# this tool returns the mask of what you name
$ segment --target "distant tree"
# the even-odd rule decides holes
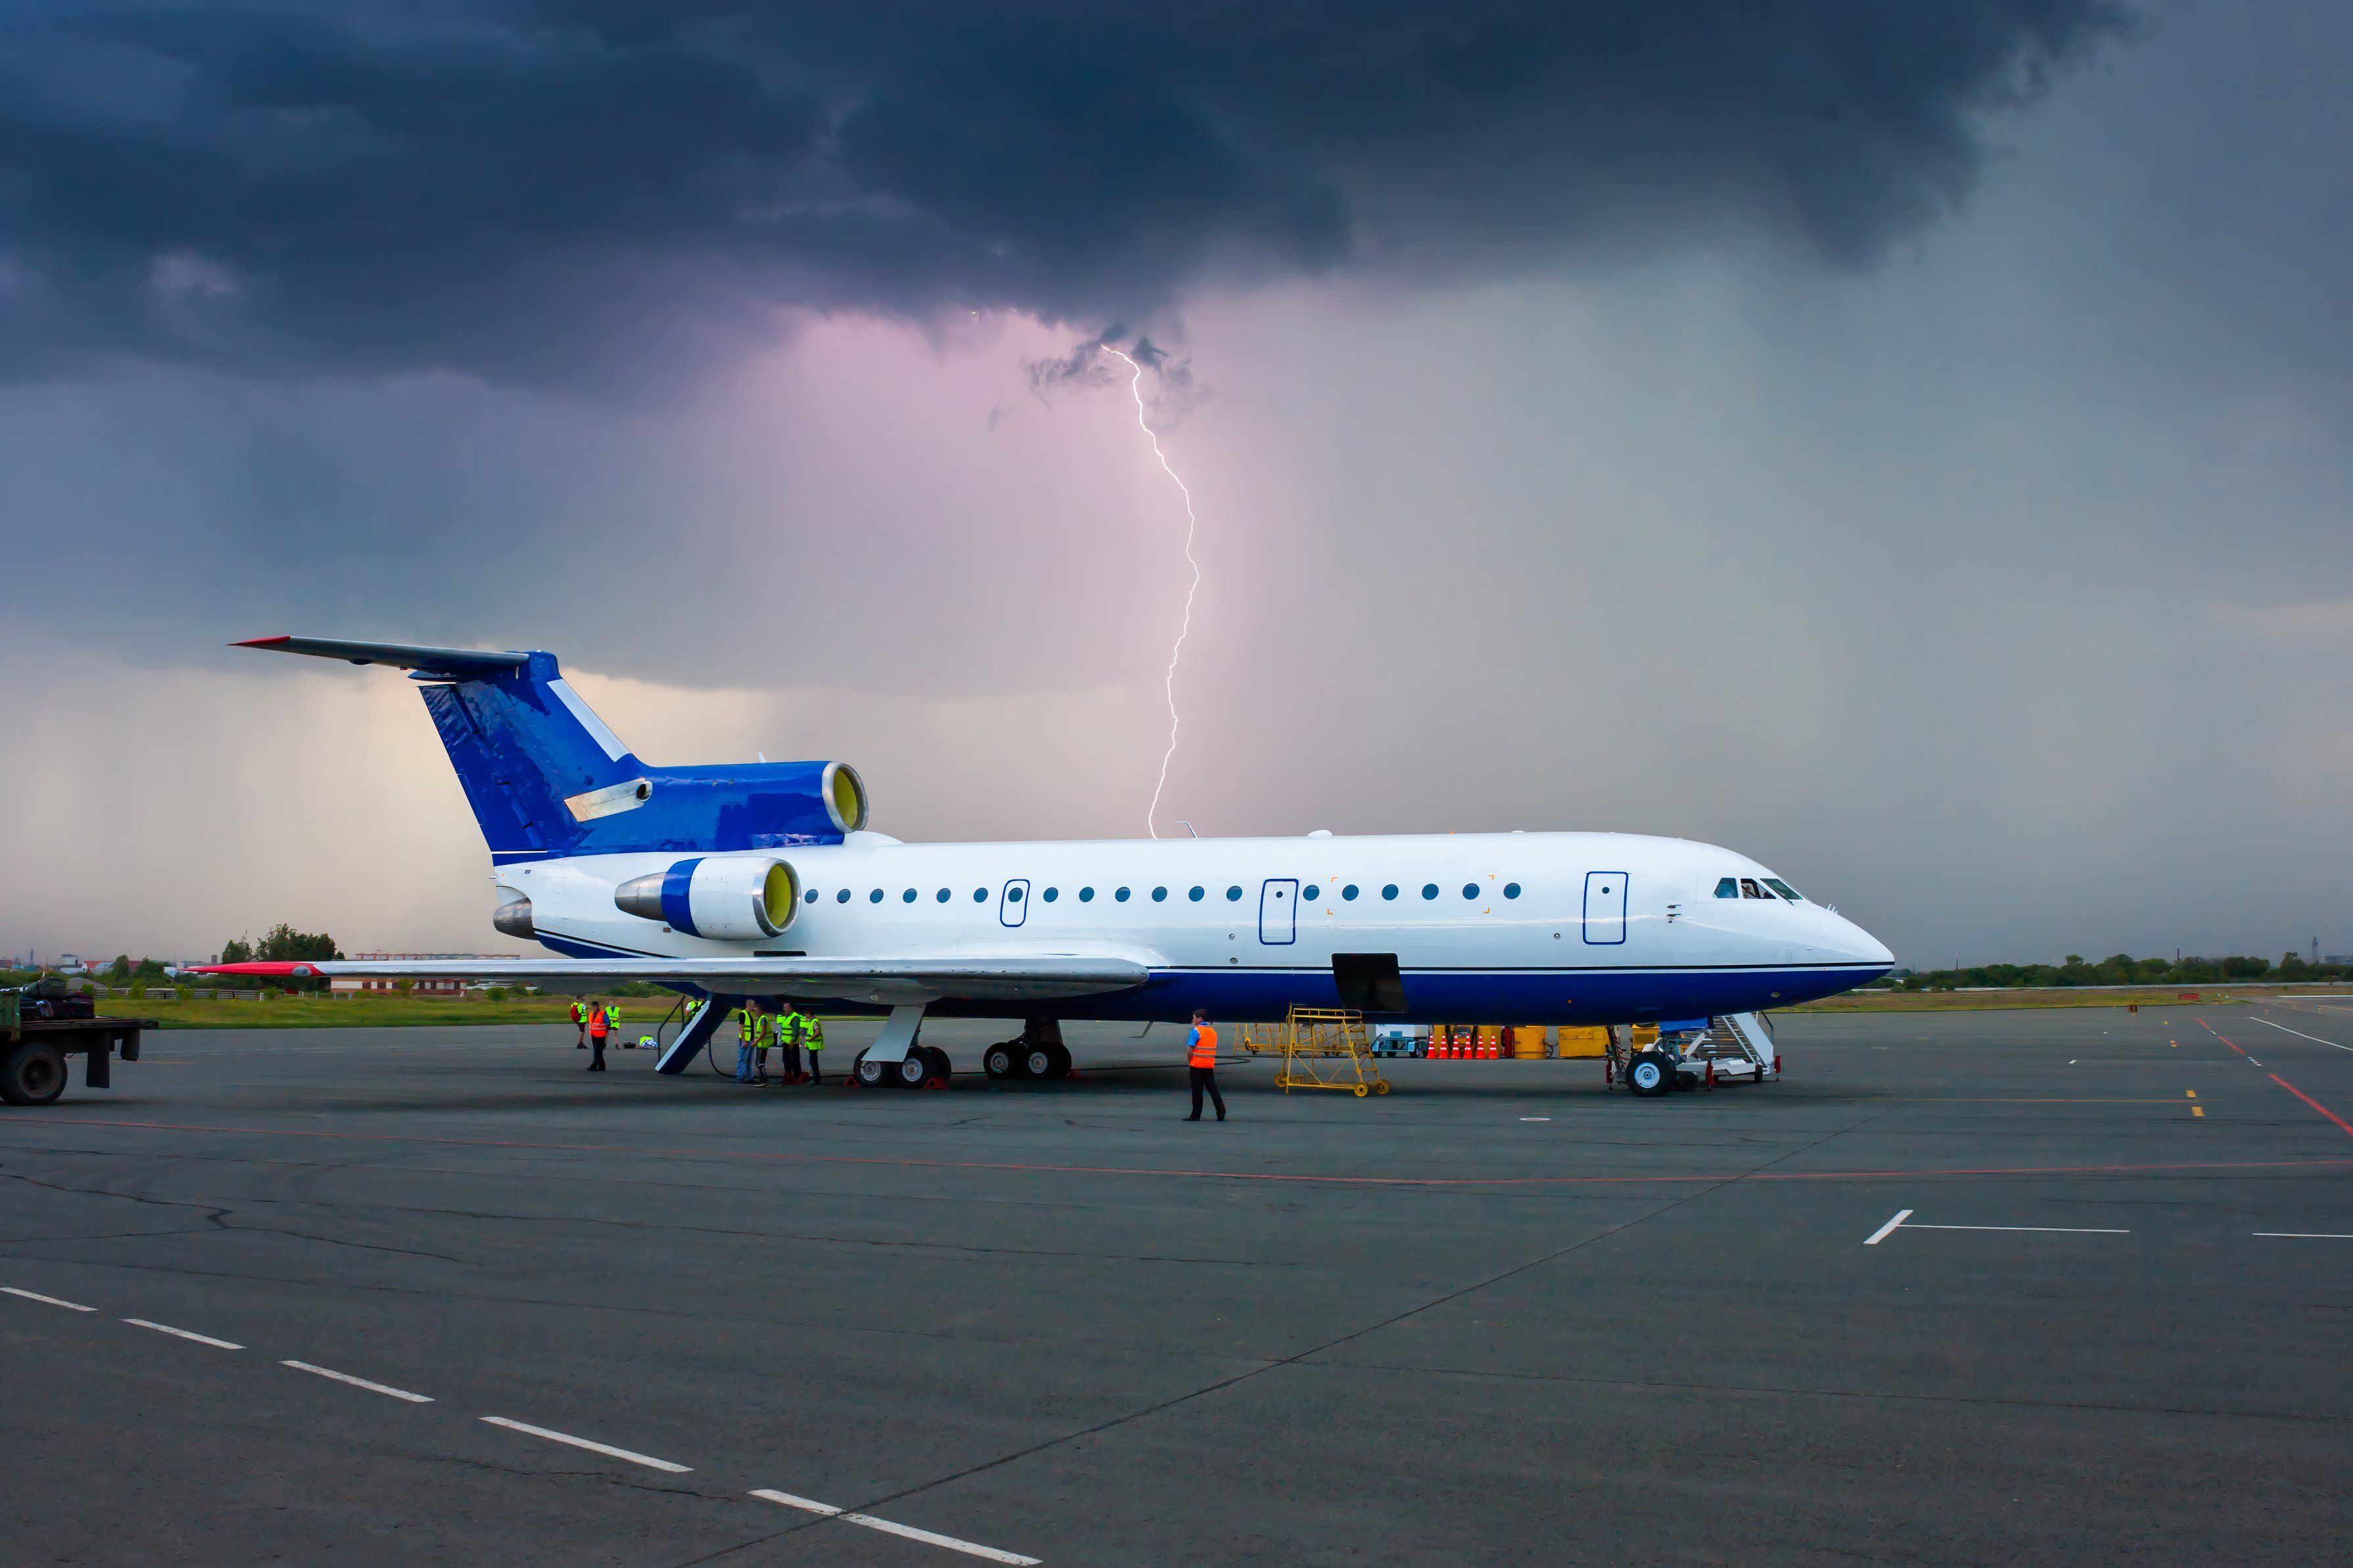
[[[254,947],[249,938],[237,938],[223,942],[218,961],[223,964],[251,962],[254,955]]]

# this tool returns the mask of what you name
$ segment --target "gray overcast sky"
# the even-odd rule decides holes
[[[944,59],[786,5],[749,33],[729,6],[685,6],[708,37],[638,38],[586,5],[449,7],[554,26],[565,47],[473,53],[371,7],[28,6],[0,28],[0,542],[14,567],[0,659],[31,710],[0,756],[0,947],[193,954],[283,918],[361,947],[491,948],[484,854],[419,703],[397,678],[227,652],[228,638],[283,630],[553,647],[624,735],[658,758],[839,755],[866,773],[881,828],[907,837],[1128,835],[1140,829],[1159,754],[1161,671],[1183,590],[1179,510],[1119,385],[1029,391],[1026,366],[1113,326],[1168,347],[1199,392],[1166,441],[1200,506],[1204,587],[1178,686],[1186,720],[1167,812],[1213,833],[1581,827],[1669,833],[1736,846],[1864,922],[1913,964],[2126,952],[2350,950],[2353,342],[2353,11],[2335,5],[1950,4],[1486,7],[1261,8],[1314,64],[1293,72],[1169,23],[1057,42],[978,26]],[[594,132],[599,101],[670,126],[669,144],[623,145]],[[742,54],[800,96],[709,76]]]

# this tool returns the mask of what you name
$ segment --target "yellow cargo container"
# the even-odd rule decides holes
[[[1565,1026],[1558,1028],[1557,1053],[1559,1058],[1599,1058],[1607,1054],[1609,1032],[1603,1026]]]
[[[1636,1024],[1631,1026],[1631,1044],[1634,1047],[1639,1048],[1655,1045],[1658,1041],[1660,1030],[1655,1024]]]
[[[1542,1026],[1517,1026],[1511,1029],[1511,1056],[1518,1059],[1543,1059],[1546,1054],[1546,1028]]]

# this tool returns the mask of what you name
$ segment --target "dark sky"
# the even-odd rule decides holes
[[[1216,833],[1619,826],[1733,844],[1863,920],[1910,962],[2353,944],[2351,775],[2353,12],[2308,0],[2262,5],[1852,3],[1251,6],[16,5],[0,26],[0,550],[43,573],[0,621],[0,658],[45,737],[0,761],[14,882],[0,944],[208,951],[234,931],[292,918],[364,946],[484,944],[480,847],[412,694],[386,677],[278,668],[218,645],[278,629],[554,647],[649,753],[844,755],[864,770],[884,828],[913,837],[1132,834],[1159,762],[1161,677],[1182,591],[1178,511],[1118,384],[1033,393],[1024,367],[1113,326],[1166,346],[1195,388],[1166,445],[1200,502],[1204,571],[1171,812]]]

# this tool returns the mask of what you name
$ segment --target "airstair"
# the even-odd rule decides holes
[[[1710,1018],[1708,1029],[1683,1053],[1687,1061],[1709,1064],[1705,1069],[1715,1081],[1764,1081],[1778,1075],[1777,1055],[1769,1026],[1759,1013],[1746,1013]]]

